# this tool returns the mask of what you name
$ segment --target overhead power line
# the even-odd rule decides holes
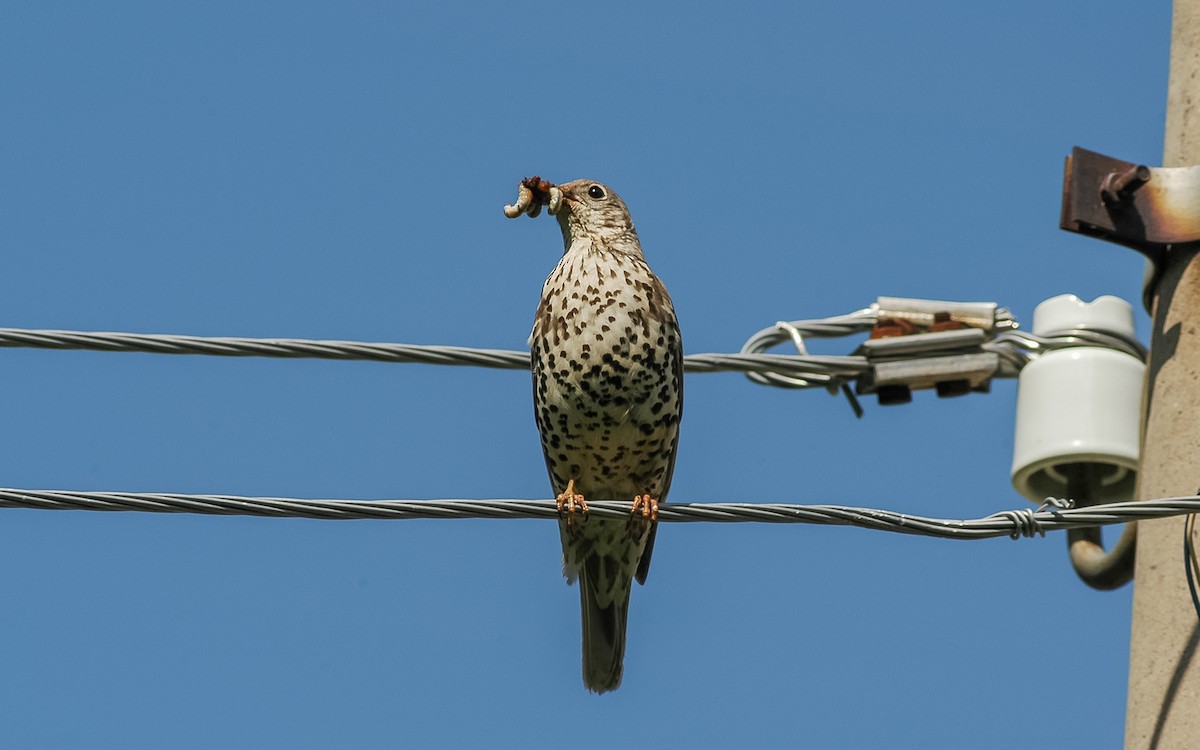
[[[1047,350],[1076,346],[1097,346],[1115,349],[1143,359],[1145,351],[1138,342],[1091,330],[1065,330],[1048,337],[1021,332],[1008,310],[993,303],[966,303],[883,297],[869,307],[848,314],[819,319],[780,322],[751,336],[738,353],[703,353],[686,355],[683,368],[689,373],[741,372],[757,383],[789,388],[822,388],[836,393],[839,389],[855,403],[848,386],[856,383],[860,393],[874,393],[883,388],[948,386],[957,380],[960,387],[948,389],[954,393],[986,389],[991,377],[1014,378],[1025,364]],[[285,338],[209,337],[183,335],[0,328],[0,347],[245,357],[308,358],[466,366],[529,370],[529,352],[454,346]],[[873,336],[848,355],[813,355],[806,344],[814,339],[852,336],[868,332]],[[768,354],[766,350],[782,344],[792,344],[796,354]]]
[[[724,503],[663,504],[659,509],[659,522],[724,522],[797,523],[849,526],[899,533],[962,540],[1036,535],[1058,530],[1100,526],[1200,512],[1200,496],[1185,496],[1148,501],[1114,503],[1075,508],[1068,501],[1050,499],[1037,510],[1026,508],[1002,511],[982,518],[963,520],[929,518],[887,510],[831,505]],[[560,517],[553,500],[488,499],[386,500],[310,499],[191,494],[0,489],[0,507],[59,510],[128,511],[340,520],[483,519],[555,519]],[[589,501],[589,514],[601,517],[629,517],[630,503]]]
[[[283,338],[208,337],[167,334],[151,334],[0,328],[0,347],[243,357],[308,358],[450,365],[526,370],[530,368],[529,352],[452,346]],[[763,355],[764,354],[695,354],[685,357],[685,370],[692,372],[732,372],[837,373],[852,376],[869,368],[865,357]]]

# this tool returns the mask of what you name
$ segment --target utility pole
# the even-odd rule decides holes
[[[1187,588],[1183,557],[1184,517],[1138,523],[1125,744],[1126,750],[1200,749],[1200,625]],[[1141,460],[1136,495],[1139,499],[1197,494],[1200,483],[1200,247],[1172,247],[1165,255],[1160,280],[1153,291],[1151,344],[1144,401],[1144,425]],[[1200,1],[1174,0],[1163,167],[1200,165]]]

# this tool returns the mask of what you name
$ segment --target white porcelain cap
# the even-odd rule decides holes
[[[1091,503],[1131,500],[1139,457],[1139,435],[1144,364],[1132,355],[1099,346],[1081,346],[1048,351],[1024,367],[1019,380],[1012,483],[1024,497],[1039,503],[1048,496],[1067,497],[1069,466],[1082,464],[1091,467],[1087,474],[1099,478],[1081,499]],[[1131,305],[1119,298],[1105,295],[1088,304],[1073,295],[1062,295],[1042,302],[1034,312],[1033,332],[1040,335],[1081,328],[1132,338],[1135,332]]]
[[[1033,334],[1044,335],[1058,331],[1080,328],[1102,331],[1130,338],[1136,336],[1132,306],[1123,299],[1110,295],[1103,295],[1089,303],[1072,294],[1064,294],[1045,300],[1034,309],[1032,330]]]

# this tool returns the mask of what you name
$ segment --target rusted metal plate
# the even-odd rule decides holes
[[[1066,161],[1060,227],[1065,230],[1085,234],[1134,248],[1155,260],[1171,245],[1200,241],[1200,166],[1166,168],[1146,166],[1120,160],[1076,147]]]

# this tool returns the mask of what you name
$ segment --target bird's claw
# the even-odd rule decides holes
[[[556,496],[556,503],[557,511],[561,514],[566,510],[566,517],[569,524],[575,516],[576,509],[585,514],[589,511],[584,495],[575,492],[574,479],[569,480],[567,488],[563,492]]]
[[[528,214],[532,219],[540,214],[542,206],[547,205],[549,214],[554,215],[558,213],[562,204],[562,193],[561,189],[537,175],[523,179],[519,184],[517,201],[513,204],[505,205],[503,210],[506,217],[511,218],[516,218],[522,214]]]
[[[658,511],[658,500],[649,494],[635,496],[632,509],[632,514],[635,515],[641,514],[642,518],[653,521],[657,521]]]

